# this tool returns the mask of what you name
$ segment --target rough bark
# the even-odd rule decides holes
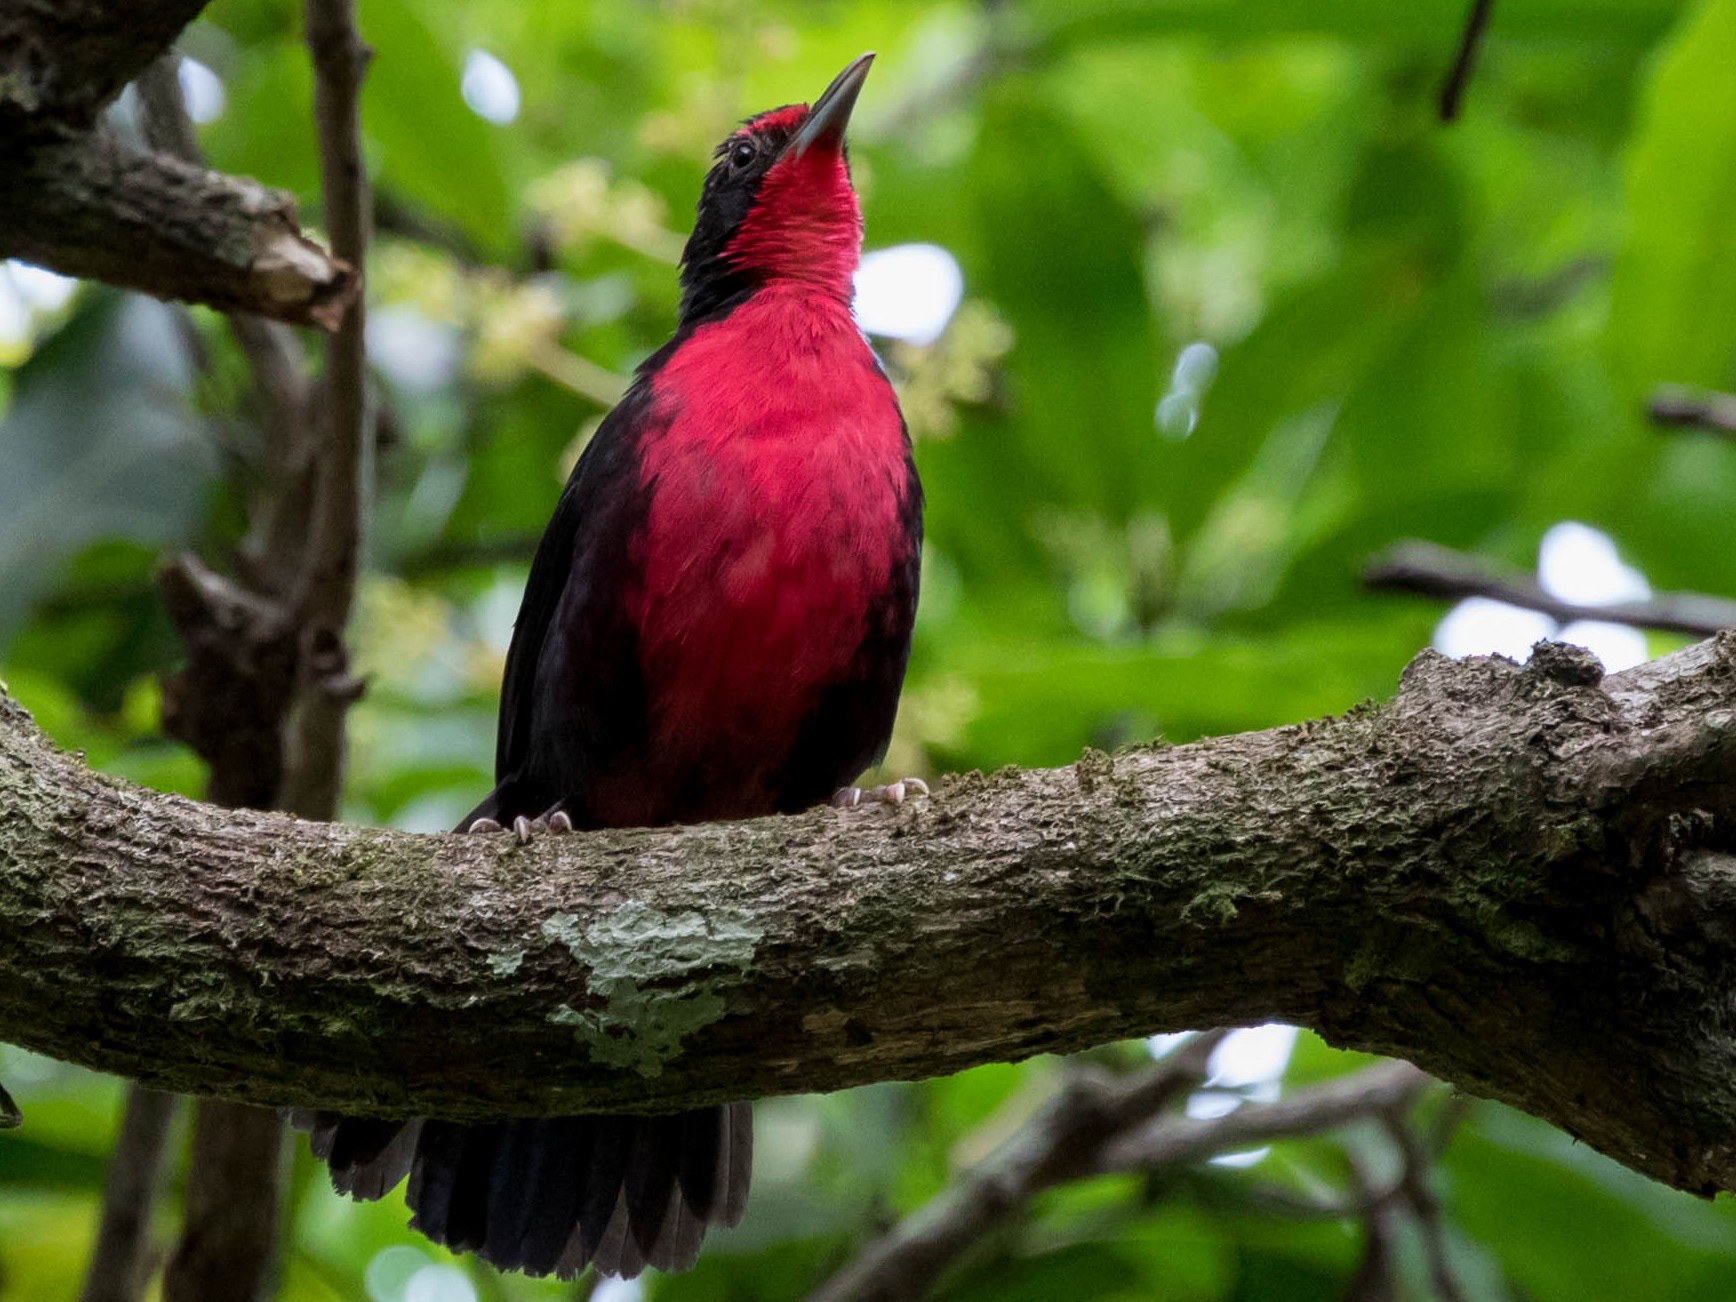
[[[104,779],[45,744],[16,704],[0,701],[0,1038],[166,1088],[375,1114],[454,1116],[671,1107],[920,1076],[1163,1030],[1280,1018],[1316,1028],[1332,1043],[1405,1057],[1463,1088],[1527,1108],[1653,1178],[1702,1193],[1736,1186],[1736,1012],[1729,995],[1736,931],[1736,636],[1726,635],[1607,679],[1587,653],[1543,643],[1530,664],[1420,656],[1390,703],[1290,728],[1108,756],[1090,752],[1069,768],[962,777],[900,810],[828,811],[748,823],[541,839],[408,835],[219,810]]]
[[[225,176],[162,153],[133,151],[103,134],[99,118],[104,107],[171,44],[181,29],[204,7],[204,0],[15,0],[0,4],[0,258],[19,258],[70,276],[95,279],[154,295],[334,329],[360,288],[354,264],[333,257],[300,234],[291,197],[244,179]]]
[[[62,127],[89,128],[106,105],[165,48],[206,5],[204,0],[10,0],[0,7],[0,139],[12,139]]]
[[[42,143],[19,158],[0,161],[0,257],[21,258],[67,275],[100,280],[160,297],[200,302],[220,309],[246,311],[286,321],[334,328],[358,287],[354,270],[299,234],[292,197],[249,180],[225,176],[162,154],[138,153],[99,133]]]

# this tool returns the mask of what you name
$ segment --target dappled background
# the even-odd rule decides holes
[[[1536,637],[1564,634],[1623,667],[1685,640],[1581,610],[1682,589],[1736,596],[1736,451],[1699,396],[1686,429],[1647,416],[1658,385],[1736,388],[1736,0],[1499,0],[1457,122],[1443,125],[1437,100],[1466,15],[1462,0],[1012,0],[942,3],[716,0],[361,0],[362,35],[376,48],[362,107],[378,211],[368,273],[378,493],[354,638],[370,690],[353,712],[345,818],[421,830],[449,828],[489,785],[497,682],[531,551],[567,471],[630,372],[673,328],[677,259],[710,147],[746,112],[813,95],[857,52],[881,52],[852,131],[868,231],[858,310],[901,390],[929,500],[923,602],[890,768],[926,776],[1294,722],[1386,696],[1419,648],[1521,655]],[[1351,1195],[1397,1169],[1393,1138],[1372,1123],[1151,1179],[1105,1177],[1049,1192],[948,1277],[948,1299],[1453,1297],[1550,1301],[1736,1296],[1736,1212],[1654,1186],[1509,1109],[1435,1100],[1427,1108],[1432,1202],[1374,1231]],[[0,266],[0,675],[52,736],[109,773],[197,795],[202,763],[160,732],[158,676],[179,653],[150,576],[165,551],[189,546],[222,565],[234,549],[261,429],[246,366],[220,317]],[[1041,1061],[761,1106],[756,1195],[739,1230],[713,1235],[693,1275],[597,1289],[607,1301],[796,1298],[1011,1134],[1057,1086],[1066,1065]],[[122,1086],[0,1047],[0,1074],[28,1121],[0,1142],[0,1298],[76,1296]],[[317,229],[318,166],[297,4],[217,0],[181,42],[180,82],[212,166],[295,191]],[[572,1297],[589,1287],[503,1278],[447,1256],[406,1230],[401,1196],[361,1208],[334,1197],[302,1147],[295,1160],[280,1296],[403,1302]],[[1249,1106],[1362,1065],[1305,1033],[1265,1027],[1227,1040],[1196,1114]],[[1368,559],[1409,538],[1436,543],[1538,599],[1526,610],[1447,583],[1462,604],[1368,590]],[[1172,1046],[1106,1049],[1108,1066]]]

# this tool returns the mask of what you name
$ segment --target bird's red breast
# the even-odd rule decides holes
[[[843,676],[864,638],[871,609],[910,544],[901,520],[911,491],[906,440],[892,391],[844,302],[796,281],[770,283],[726,317],[696,329],[655,377],[650,435],[641,449],[640,484],[649,508],[633,554],[640,581],[628,596],[629,617],[637,628],[655,752],[675,766],[704,752],[710,783],[733,770],[740,778],[707,796],[722,816],[768,803],[753,787],[773,778],[764,761],[783,757],[820,693]],[[720,748],[739,755],[738,765],[717,764]]]

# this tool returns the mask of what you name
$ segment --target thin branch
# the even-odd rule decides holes
[[[1441,88],[1438,104],[1439,117],[1442,122],[1450,123],[1458,118],[1464,95],[1470,81],[1493,8],[1493,0],[1473,0],[1471,5],[1454,59]]]
[[[874,1242],[810,1296],[809,1302],[890,1302],[927,1296],[944,1271],[1000,1226],[1018,1217],[1038,1193],[1065,1181],[1121,1170],[1163,1175],[1214,1157],[1277,1139],[1320,1132],[1410,1103],[1431,1079],[1404,1063],[1384,1064],[1345,1079],[1298,1092],[1275,1104],[1243,1106],[1219,1118],[1156,1117],[1201,1083],[1208,1059],[1222,1038],[1218,1033],[1189,1042],[1163,1063],[1138,1077],[1112,1082],[1086,1077],[1075,1079],[1006,1145]]]
[[[1736,626],[1736,601],[1695,593],[1661,593],[1645,600],[1589,605],[1561,599],[1545,591],[1533,576],[1482,558],[1423,541],[1407,540],[1395,544],[1366,564],[1361,581],[1371,591],[1407,593],[1445,601],[1482,597],[1541,612],[1564,624],[1579,620],[1608,622],[1704,637]]]
[[[172,47],[147,66],[139,75],[134,85],[140,107],[140,126],[144,140],[151,150],[202,166],[205,161],[197,139],[195,127],[186,110],[179,79],[181,57]]]
[[[151,1222],[162,1174],[166,1142],[180,1101],[175,1096],[135,1085],[128,1089],[121,1127],[109,1162],[104,1186],[102,1211],[95,1243],[80,1296],[81,1302],[132,1302],[142,1293],[150,1268]]]
[[[1101,1171],[1152,1171],[1189,1166],[1222,1153],[1253,1148],[1277,1139],[1329,1129],[1359,1119],[1406,1107],[1431,1083],[1428,1075],[1407,1063],[1395,1062],[1373,1066],[1353,1075],[1293,1093],[1268,1104],[1246,1104],[1219,1118],[1172,1117],[1106,1145],[1097,1165]]]
[[[723,1100],[906,1079],[1185,1027],[1282,1019],[1318,1030],[1330,1042],[1404,1057],[1458,1086],[1526,1108],[1651,1177],[1697,1191],[1736,1187],[1736,1123],[1727,974],[1736,959],[1736,636],[1723,636],[1609,677],[1585,651],[1540,643],[1530,663],[1420,655],[1391,703],[1300,726],[1108,757],[1092,751],[1070,768],[966,776],[900,808],[543,838],[421,836],[225,811],[111,782],[48,745],[16,704],[0,696],[0,1039],[162,1086],[273,1104],[460,1119],[624,1109],[677,1110]]]
[[[1201,1084],[1210,1058],[1226,1033],[1218,1030],[1181,1045],[1165,1062],[1129,1078],[1107,1080],[1096,1074],[1077,1073],[1040,1112],[990,1158],[969,1171],[916,1212],[855,1255],[851,1263],[812,1293],[808,1302],[894,1302],[926,1296],[946,1269],[997,1227],[1017,1218],[1040,1191],[1093,1172],[1102,1148],[1129,1127],[1141,1124]]]
[[[304,542],[311,476],[304,454],[307,389],[299,347],[282,325],[231,312],[228,320],[253,374],[270,469],[252,507],[266,521],[266,541],[253,566],[253,590],[226,580],[187,555],[170,560],[159,571],[159,586],[189,655],[188,665],[164,681],[164,730],[188,742],[208,762],[210,798],[229,807],[277,808],[284,777],[284,725],[298,675],[298,629],[282,601]],[[196,1102],[193,1152],[189,1163],[183,1225],[163,1283],[164,1302],[198,1302],[215,1294],[249,1300],[264,1295],[275,1260],[283,1131],[276,1111],[202,1098]],[[204,162],[179,86],[176,56],[171,52],[148,67],[137,83],[144,135],[151,146],[194,165]],[[98,1257],[112,1250],[106,1238],[98,1236]],[[110,1168],[128,1161],[125,1151],[116,1151]],[[281,525],[292,522],[296,537],[283,537]]]
[[[0,1130],[17,1129],[23,1122],[23,1115],[15,1101],[3,1084],[0,1084]]]
[[[1648,414],[1653,421],[1662,425],[1694,427],[1722,435],[1736,436],[1736,394],[1692,389],[1676,386],[1660,386],[1654,393],[1648,404]]]
[[[1364,1232],[1362,1254],[1344,1295],[1345,1302],[1399,1302],[1396,1251],[1397,1226],[1392,1190],[1380,1190],[1357,1152],[1351,1150],[1344,1153],[1349,1167],[1352,1198],[1367,1205],[1367,1211],[1362,1217]]]
[[[336,815],[342,783],[345,715],[363,688],[350,674],[344,635],[354,597],[361,545],[365,459],[368,455],[364,301],[358,294],[347,306],[340,328],[327,340],[322,431],[310,538],[295,599],[302,626],[302,689],[293,728],[282,808],[308,818],[330,818]],[[323,206],[335,253],[357,269],[363,265],[368,237],[368,185],[361,156],[359,90],[370,52],[359,42],[354,25],[354,0],[306,0],[307,41],[315,72],[315,111],[320,147]]]
[[[1434,1154],[1402,1115],[1390,1114],[1384,1118],[1384,1128],[1402,1156],[1401,1176],[1396,1189],[1408,1205],[1418,1228],[1429,1265],[1433,1287],[1440,1302],[1465,1302],[1465,1294],[1452,1268],[1439,1200],[1429,1182]]]
[[[249,507],[250,527],[241,555],[243,578],[259,598],[276,602],[292,595],[309,532],[315,467],[311,433],[313,396],[302,348],[291,330],[283,324],[244,312],[228,312],[224,318],[248,365],[253,382],[252,415],[262,429],[258,449],[247,458]],[[205,161],[178,80],[179,55],[171,50],[145,70],[135,85],[140,99],[142,132],[152,148],[201,168]],[[254,719],[256,727],[277,726],[276,716]],[[253,800],[245,803],[258,807],[273,807]]]

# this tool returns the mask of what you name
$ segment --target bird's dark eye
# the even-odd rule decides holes
[[[750,143],[744,141],[735,145],[730,153],[730,160],[732,167],[738,170],[744,168],[753,161],[756,155],[756,151]]]

